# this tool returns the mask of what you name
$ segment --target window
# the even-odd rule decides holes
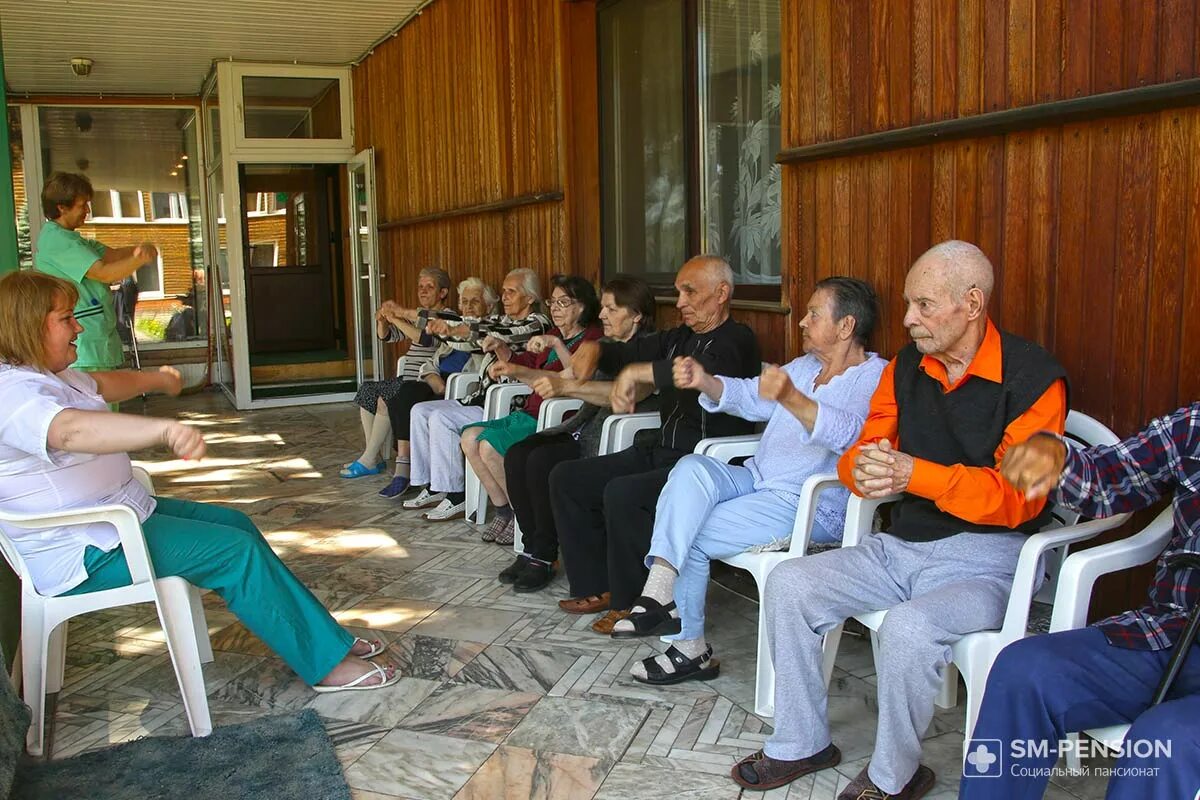
[[[269,241],[263,242],[250,243],[250,248],[249,267],[273,267],[278,265],[278,242]]]
[[[280,194],[272,192],[258,192],[246,195],[245,204],[248,216],[261,216],[286,213],[286,194],[283,194],[284,200],[280,202]],[[221,209],[222,217],[224,216],[223,197]]]
[[[138,299],[161,299],[163,295],[163,258],[160,252],[156,261],[144,265],[137,270],[135,276],[138,286]]]
[[[606,267],[614,271],[642,275],[653,284],[671,286],[675,272],[689,253],[687,221],[689,194],[685,128],[683,15],[681,0],[625,0],[602,9],[599,17],[602,131],[602,234]]]
[[[734,269],[740,299],[780,300],[781,170],[774,160],[780,148],[781,87],[780,0],[612,0],[601,6],[598,17],[600,58],[602,235],[606,273],[625,272],[641,275],[657,287],[669,287],[680,264],[693,254],[712,253],[725,257]]]
[[[96,189],[91,202],[91,211],[88,221],[98,223],[125,223],[145,221],[141,192]]]
[[[183,192],[152,192],[150,198],[151,219],[156,222],[188,222],[189,216],[187,198]]]

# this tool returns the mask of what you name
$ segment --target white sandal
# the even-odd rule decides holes
[[[372,669],[350,682],[342,685],[316,685],[312,687],[313,691],[319,693],[329,693],[345,691],[356,691],[380,689],[397,683],[402,677],[398,671],[389,679],[384,668],[376,663],[371,663]],[[363,685],[364,681],[376,675],[380,676],[382,682]]]
[[[350,654],[363,659],[370,659],[376,657],[386,649],[386,646],[381,639],[374,642],[360,637],[356,637],[352,647],[360,642],[370,645],[369,651],[363,654],[354,654],[352,649]]]

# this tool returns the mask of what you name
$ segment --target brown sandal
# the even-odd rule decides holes
[[[841,761],[841,751],[831,743],[827,748],[805,759],[790,761],[773,759],[760,750],[736,763],[731,771],[731,777],[738,785],[753,791],[767,791],[785,785],[807,774],[835,766]]]
[[[559,608],[569,614],[590,614],[609,609],[610,593],[606,592],[600,595],[594,595],[585,597],[562,600],[558,602]]]

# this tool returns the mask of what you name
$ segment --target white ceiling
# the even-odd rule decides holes
[[[351,62],[426,4],[423,0],[87,0],[62,0],[54,4],[0,0],[0,27],[7,84],[12,94],[154,94],[197,95],[214,59],[341,65]],[[95,62],[91,76],[79,79],[70,70],[71,57],[88,57]]]

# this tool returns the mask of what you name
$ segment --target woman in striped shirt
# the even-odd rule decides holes
[[[408,352],[400,361],[396,377],[392,379],[362,382],[356,394],[355,402],[358,406],[365,442],[364,450],[359,458],[345,465],[339,474],[344,478],[357,478],[382,473],[386,467],[387,454],[390,450],[391,426],[386,403],[404,389],[404,383],[418,381],[437,356],[438,343],[433,337],[404,318],[399,307],[393,301],[385,301],[376,314],[377,336],[388,344],[409,340]],[[420,310],[436,311],[444,308],[450,293],[450,276],[444,271],[434,266],[421,270],[417,283],[417,298]]]

